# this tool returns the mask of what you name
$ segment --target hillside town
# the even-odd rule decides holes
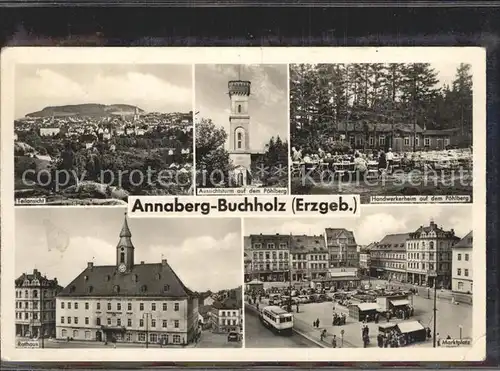
[[[242,314],[242,286],[213,292],[199,292],[189,289],[174,271],[166,258],[157,263],[135,262],[134,256],[135,247],[133,243],[131,230],[125,217],[121,230],[117,233],[116,262],[112,265],[97,265],[90,261],[82,272],[75,272],[75,278],[63,287],[58,282],[57,278],[49,278],[37,269],[22,274],[15,280],[16,342],[19,348],[28,343],[30,347],[53,348],[114,348],[119,347],[196,348],[239,348],[242,344],[243,321]]]
[[[66,114],[62,115],[60,111],[51,111],[52,116],[36,116],[30,115],[15,121],[14,143],[16,180],[15,186],[16,198],[43,197],[56,204],[69,198],[72,202],[96,199],[102,202],[126,201],[128,194],[190,194],[192,181],[193,145],[193,125],[192,112],[182,113],[147,113],[136,107],[116,112],[89,112],[88,105],[77,106],[71,111],[65,110]],[[58,178],[60,184],[55,184],[56,171],[67,173],[64,179]],[[159,171],[168,172],[168,182],[157,176]],[[148,184],[143,180],[147,175],[146,171],[153,172]],[[134,177],[131,172],[142,172]],[[78,182],[72,178],[78,176]],[[74,176],[66,176],[75,172]]]
[[[262,327],[257,315],[259,311],[270,307],[281,316],[293,315],[293,336],[286,342],[288,347],[369,347],[430,346],[441,337],[465,338],[472,336],[472,298],[473,286],[472,263],[472,232],[464,236],[458,236],[453,229],[448,229],[431,219],[427,223],[402,233],[388,234],[379,241],[363,246],[359,245],[353,231],[345,228],[328,228],[320,235],[268,234],[252,234],[245,237],[244,262],[245,271],[246,347],[276,346],[281,340],[269,335],[269,330]],[[440,315],[435,325],[433,308],[436,304],[446,315]],[[363,329],[360,337],[357,331],[361,324]]]

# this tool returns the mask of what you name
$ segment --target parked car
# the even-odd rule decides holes
[[[239,342],[240,337],[238,336],[240,335],[236,332],[230,332],[228,335],[228,342]]]
[[[309,303],[310,303],[310,299],[309,296],[305,295],[302,295],[298,297],[299,302],[304,304]]]
[[[280,306],[281,304],[281,299],[279,295],[277,294],[273,294],[269,296],[269,305],[273,305]]]

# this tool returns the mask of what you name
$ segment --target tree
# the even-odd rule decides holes
[[[228,152],[224,147],[228,135],[222,127],[218,127],[209,119],[203,119],[196,125],[196,160],[197,172],[196,181],[198,187],[207,187],[211,188],[220,185],[229,185],[229,180],[230,172],[232,168]]]
[[[472,133],[472,78],[470,74],[470,66],[463,64],[458,68],[456,77],[451,87],[439,87],[437,73],[429,63],[393,63],[389,64],[373,63],[354,64],[290,65],[290,136],[292,146],[304,153],[316,151],[318,147],[325,147],[333,141],[342,141],[341,135],[344,133],[346,141],[359,147],[361,143],[351,143],[347,136],[348,132],[355,131],[365,144],[381,124],[389,124],[391,129],[385,144],[392,147],[392,139],[398,126],[410,124],[415,132],[418,126],[429,129],[459,129],[465,133]]]
[[[262,180],[267,185],[271,185],[282,184],[283,186],[287,186],[288,180],[288,173],[286,169],[288,169],[288,142],[283,142],[278,135],[276,138],[272,137],[267,145],[262,161],[265,168],[270,169],[266,173]]]

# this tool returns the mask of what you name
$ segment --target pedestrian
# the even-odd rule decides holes
[[[431,337],[431,330],[428,326],[426,329],[426,334],[428,339],[432,338]]]
[[[319,317],[316,321],[316,327],[319,328],[320,324],[320,322]]]
[[[441,344],[441,339],[439,333],[436,334],[436,340],[438,341],[436,341],[438,348]]]
[[[336,335],[333,335],[332,342],[332,347],[335,348],[337,347],[337,344]]]
[[[377,337],[377,344],[379,348],[382,348],[383,346],[383,336],[380,332]]]
[[[313,326],[315,329],[316,325],[316,321],[313,321]]]
[[[320,340],[323,341],[326,336],[326,329],[325,329],[321,332],[320,336]]]

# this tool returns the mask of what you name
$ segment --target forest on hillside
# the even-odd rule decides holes
[[[462,63],[457,69],[451,85],[439,85],[438,72],[429,63],[418,63],[404,64],[363,63],[359,64],[344,64],[290,65],[290,96],[291,144],[300,148],[317,148],[319,139],[336,138],[341,133],[339,128],[345,128],[347,123],[362,123],[367,131],[370,124],[381,123],[395,125],[406,124],[417,125],[428,130],[451,129],[458,129],[462,146],[469,145],[471,141],[472,129],[472,105],[473,99],[471,65]]]

